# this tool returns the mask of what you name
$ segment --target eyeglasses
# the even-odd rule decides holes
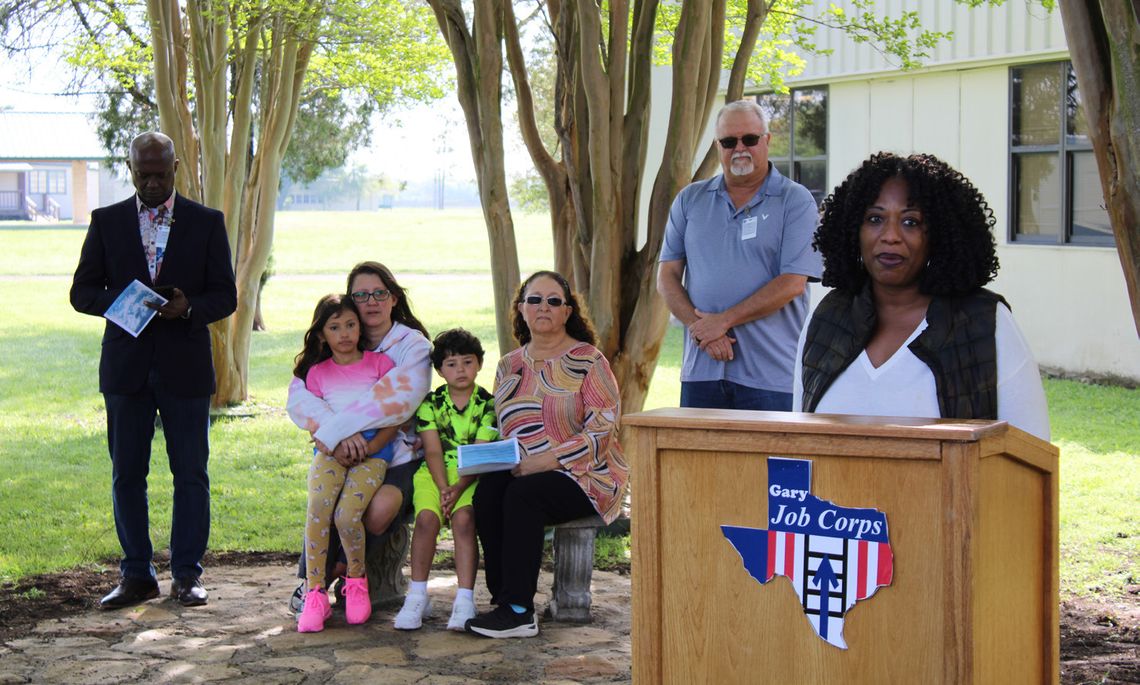
[[[565,304],[565,300],[556,296],[550,296],[545,298],[546,303],[551,307],[557,308]],[[542,296],[532,295],[524,298],[524,302],[531,305],[539,305],[543,300]]]
[[[378,302],[382,302],[387,300],[391,294],[389,290],[383,289],[376,289],[370,292],[368,291],[359,291],[351,293],[352,300],[358,303],[362,304],[367,303],[370,297],[374,299]]]
[[[727,136],[719,139],[718,141],[723,149],[734,149],[738,142],[743,142],[744,146],[749,147],[757,145],[761,138],[768,134],[747,134],[739,137],[733,136]]]

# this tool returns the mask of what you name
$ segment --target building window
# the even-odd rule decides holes
[[[28,181],[27,192],[34,194],[67,194],[66,186],[67,174],[63,171],[39,170],[34,170],[29,172],[27,177]]]
[[[1010,177],[1011,218],[1010,241],[1050,244],[1115,245],[1076,78],[1068,61],[1011,68]]]
[[[793,89],[787,94],[768,93],[757,96],[757,101],[764,110],[772,136],[769,145],[769,159],[783,174],[808,188],[818,204],[827,196],[827,89],[819,87]]]

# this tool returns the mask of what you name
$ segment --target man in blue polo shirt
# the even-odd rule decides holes
[[[822,269],[820,255],[810,246],[818,220],[818,207],[807,189],[782,175],[768,160],[769,135],[761,108],[754,100],[740,100],[728,104],[718,113],[716,130],[723,174],[685,187],[672,204],[660,257],[657,286],[671,312],[687,327],[681,376],[681,406],[790,411],[795,347],[808,311],[807,281],[819,281]]]

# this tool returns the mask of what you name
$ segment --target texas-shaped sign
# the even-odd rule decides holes
[[[768,457],[768,527],[762,528],[721,525],[723,534],[739,554],[748,573],[763,585],[776,576],[785,576],[791,581],[804,613],[820,638],[839,648],[848,648],[842,634],[845,614],[859,601],[871,597],[878,588],[892,584],[893,560],[885,514],[875,509],[843,507],[811,495],[811,462],[807,460]]]

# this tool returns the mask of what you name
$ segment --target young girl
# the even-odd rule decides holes
[[[368,441],[367,458],[357,463],[343,453],[333,453],[318,440],[308,478],[308,506],[306,518],[305,547],[308,590],[303,610],[298,619],[298,632],[319,632],[332,612],[325,586],[325,573],[331,522],[335,521],[348,562],[345,590],[347,623],[354,624],[364,623],[372,612],[365,573],[363,513],[373,495],[383,482],[388,462],[392,457],[392,447],[388,444],[396,432],[396,427],[362,432]],[[385,354],[361,350],[360,319],[352,299],[333,294],[323,297],[316,307],[311,325],[304,338],[304,347],[295,360],[294,379],[289,392],[299,386],[326,402],[332,412],[339,412],[394,367],[393,361]],[[313,434],[320,426],[300,425]]]

